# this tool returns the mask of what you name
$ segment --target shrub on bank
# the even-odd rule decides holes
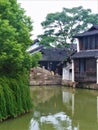
[[[31,110],[32,106],[32,102],[30,97],[29,86],[28,82],[27,77],[26,75],[22,76],[24,75],[18,75],[17,78],[12,78],[3,76],[1,77],[0,75],[0,121],[4,120],[8,118],[10,118],[17,117],[17,116],[27,112]]]
[[[30,110],[32,105],[31,102],[29,89],[29,85],[28,80],[29,76],[28,74],[32,65],[33,59],[31,55],[26,51],[31,44],[32,44],[31,33],[33,29],[32,22],[30,18],[31,17],[26,16],[25,12],[23,8],[21,8],[20,4],[17,3],[17,0],[0,0],[0,119],[1,121],[6,119],[8,118],[17,117],[17,116],[29,111]],[[35,62],[34,65],[36,65]],[[35,59],[34,62],[36,61]]]

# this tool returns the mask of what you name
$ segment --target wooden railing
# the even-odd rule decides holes
[[[81,72],[75,72],[75,81],[78,82],[96,82],[96,72],[85,72],[79,73]]]

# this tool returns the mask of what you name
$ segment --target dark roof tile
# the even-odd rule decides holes
[[[94,58],[98,57],[98,50],[88,50],[84,51],[85,50],[78,52],[73,55],[72,58],[74,59],[79,58],[83,58],[94,57]]]
[[[75,35],[74,38],[83,37],[85,36],[98,35],[98,25],[93,25],[90,29],[82,33],[78,34]]]
[[[64,48],[65,49],[57,48],[50,48],[48,49],[43,49],[41,50],[42,54],[42,58],[41,61],[63,61],[69,56],[72,54],[72,51]]]
[[[87,31],[91,30],[98,29],[98,25],[94,25]]]
[[[76,38],[85,36],[98,35],[98,30],[94,30],[92,31],[87,31],[83,33],[78,34],[74,36]]]

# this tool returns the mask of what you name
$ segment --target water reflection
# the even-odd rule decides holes
[[[33,113],[30,113],[13,120],[6,121],[2,123],[0,123],[0,130],[97,130],[98,128],[98,91],[91,90],[77,89],[68,88],[56,87],[51,87],[47,86],[49,87],[39,87],[31,88],[31,94],[33,102],[34,102],[35,108],[33,111]]]
[[[79,90],[73,89],[69,89],[63,88],[53,94],[53,91],[51,91],[52,96],[48,100],[43,103],[39,103],[38,108],[37,110],[40,116],[36,119],[33,115],[33,117],[31,121],[30,130],[38,130],[93,130],[97,130],[98,126],[97,122],[98,120],[98,96],[97,98],[98,93],[97,91],[89,90],[77,89]],[[34,122],[36,122],[36,128],[34,128]],[[41,100],[41,97],[40,98]]]
[[[98,95],[97,97],[97,123],[98,121]]]
[[[30,130],[42,130],[53,129],[54,127],[54,130],[78,130],[78,127],[76,127],[72,128],[72,121],[69,116],[67,116],[64,112],[60,112],[52,115],[44,116],[39,117],[39,113],[37,119],[33,117],[30,124]]]
[[[63,103],[69,106],[70,108],[71,106],[72,112],[72,116],[74,113],[74,94],[69,92],[62,91],[62,97]],[[70,105],[70,103],[71,103],[71,104]]]

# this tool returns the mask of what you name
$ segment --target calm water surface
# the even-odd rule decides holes
[[[31,88],[31,93],[32,99],[34,103],[34,111],[30,113],[20,117],[16,119],[6,121],[2,123],[0,123],[0,130],[98,130],[98,91],[91,90],[77,89],[68,88],[56,87],[50,86],[52,87],[47,86],[49,87],[35,87]]]

